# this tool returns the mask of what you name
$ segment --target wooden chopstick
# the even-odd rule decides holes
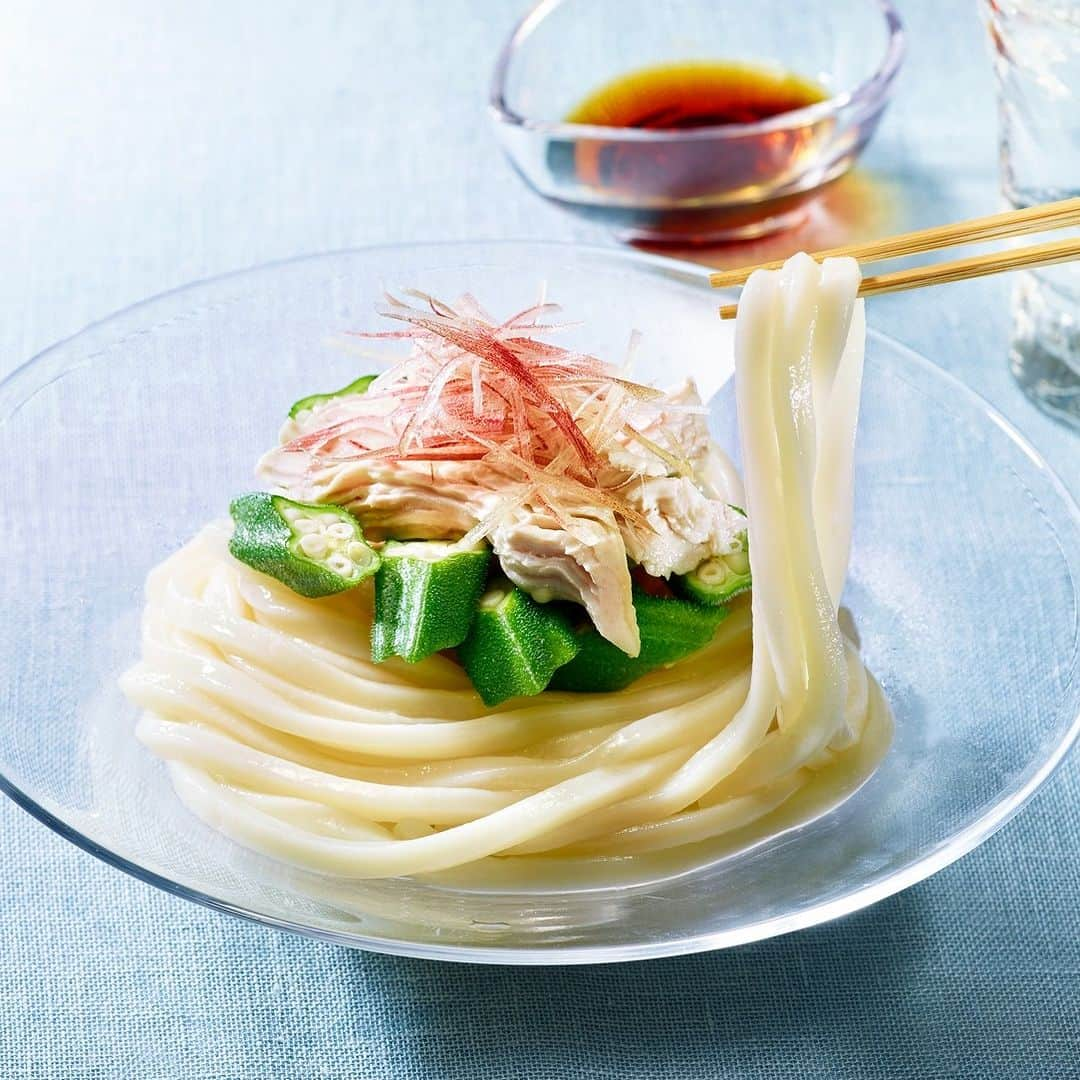
[[[815,260],[820,261],[828,257],[851,256],[861,263],[887,259],[934,250],[946,247],[1022,235],[1080,224],[1080,197],[1077,197],[897,235],[867,244],[839,247],[814,253]],[[718,271],[710,275],[711,286],[719,288],[743,284],[756,268],[775,269],[783,265],[784,259],[756,265]]]
[[[1080,238],[1049,242],[925,266],[915,267],[862,278],[858,296],[868,296],[979,277],[1006,271],[1052,265],[1080,258]],[[721,319],[732,319],[737,313],[737,303],[720,306]]]

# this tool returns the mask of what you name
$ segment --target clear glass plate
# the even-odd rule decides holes
[[[252,467],[294,398],[348,382],[364,362],[324,345],[327,335],[373,324],[372,306],[384,285],[412,284],[446,296],[470,290],[499,312],[532,303],[542,284],[586,325],[573,333],[583,346],[619,357],[632,327],[644,333],[638,373],[661,381],[692,371],[712,393],[718,436],[732,440],[730,328],[719,323],[702,268],[620,251],[512,242],[382,247],[301,259],[197,284],[138,305],[45,352],[0,384],[0,434],[7,526],[0,534],[0,662],[4,723],[0,733],[0,786],[51,828],[113,865],[186,898],[264,923],[353,946],[446,959],[524,963],[612,961],[720,948],[804,927],[859,909],[925,877],[967,852],[1007,820],[1050,774],[1076,736],[1080,706],[1077,593],[1080,576],[1080,514],[1058,480],[1022,437],[975,395],[926,360],[880,334],[871,334],[857,454],[857,507],[852,572],[844,602],[856,618],[865,657],[896,710],[895,741],[878,772],[838,810],[747,851],[617,890],[581,885],[523,893],[410,880],[350,883],[295,872],[242,850],[202,826],[178,804],[163,768],[133,737],[134,712],[116,688],[116,677],[136,656],[143,575],[252,482]]]

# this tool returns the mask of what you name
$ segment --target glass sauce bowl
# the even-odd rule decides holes
[[[876,130],[904,53],[902,22],[888,0],[762,0],[750,6],[737,0],[669,0],[542,0],[517,24],[498,58],[490,90],[490,109],[501,144],[516,170],[536,192],[573,212],[611,227],[623,239],[654,243],[694,244],[756,237],[796,224],[811,193],[848,169]],[[565,119],[579,103],[607,82],[644,68],[693,61],[724,61],[811,79],[825,89],[825,100],[754,122],[670,130],[571,123]]]

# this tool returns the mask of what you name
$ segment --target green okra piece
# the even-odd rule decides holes
[[[338,390],[330,392],[310,395],[295,402],[291,407],[288,416],[294,420],[301,413],[310,410],[327,401],[344,396],[364,394],[377,376],[373,374],[368,374],[360,377],[346,386]]]
[[[737,550],[721,555],[714,556],[704,561],[690,573],[672,578],[672,585],[681,595],[699,604],[710,606],[722,606],[751,589],[752,585],[746,530],[738,536],[740,546]]]
[[[539,604],[522,590],[501,579],[491,585],[479,600],[469,633],[458,649],[458,657],[485,704],[491,707],[511,697],[536,695],[545,689],[558,669],[572,660],[580,646],[569,619],[560,605]]]
[[[235,528],[228,547],[234,557],[255,569],[275,578],[302,596],[313,598],[335,594],[356,586],[379,569],[379,556],[364,540],[361,525],[349,511],[338,506],[304,503],[264,492],[254,492],[239,496],[229,505]]]
[[[372,659],[379,663],[392,656],[399,656],[410,662],[416,662],[438,651],[459,645],[468,633],[477,601],[483,591],[490,554],[488,546],[458,551],[451,543],[440,541],[389,542],[382,549],[380,567],[375,579],[375,608],[371,636]]]
[[[622,689],[650,671],[671,665],[705,646],[712,638],[718,625],[729,614],[726,607],[706,607],[676,597],[656,597],[635,588],[633,598],[641,643],[639,656],[631,657],[601,636],[591,625],[587,624],[577,630],[578,652],[573,659],[554,673],[549,688],[580,692],[608,692]]]

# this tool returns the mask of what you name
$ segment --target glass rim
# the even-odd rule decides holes
[[[337,945],[382,953],[465,963],[559,965],[625,961],[678,956],[746,944],[820,924],[860,910],[918,883],[967,854],[1009,821],[1051,777],[1080,735],[1079,712],[1051,751],[1003,797],[972,822],[900,868],[844,894],[796,912],[764,919],[735,929],[690,934],[663,941],[633,945],[545,946],[440,945],[435,943],[338,932],[286,919],[219,897],[135,862],[109,844],[89,836],[48,806],[49,800],[32,795],[10,770],[0,773],[0,790],[49,829],[106,864],[176,897],[264,926]],[[0,393],[29,378],[36,369],[79,338],[115,328],[115,324],[184,293],[335,256],[403,249],[491,247],[510,250],[521,246],[570,251],[602,259],[610,259],[708,288],[709,267],[654,254],[572,242],[514,238],[477,240],[420,241],[359,246],[277,260],[194,281],[127,306],[44,349],[0,381]],[[1075,525],[1080,529],[1080,507],[1052,467],[1023,434],[978,392],[926,357],[887,334],[869,328],[867,336],[899,354],[915,368],[953,390],[978,408],[1044,473]]]
[[[902,20],[891,0],[869,0],[881,13],[886,26],[887,37],[885,53],[875,71],[855,87],[816,103],[750,123],[711,125],[685,130],[646,129],[540,120],[525,116],[511,107],[506,99],[506,82],[515,53],[546,17],[569,0],[539,0],[515,25],[498,53],[489,88],[488,112],[496,122],[535,133],[569,140],[600,139],[610,142],[646,143],[707,141],[740,138],[814,124],[853,107],[863,114],[872,111],[886,95],[900,68],[906,51],[906,36]]]

